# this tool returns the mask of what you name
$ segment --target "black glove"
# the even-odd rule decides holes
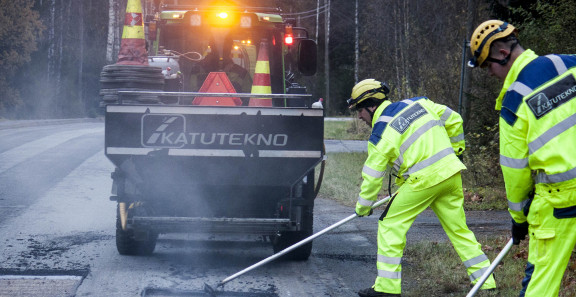
[[[366,215],[365,216],[369,216],[373,214],[373,209],[370,209],[369,213]],[[365,215],[361,215],[356,212],[356,215],[359,217],[365,217],[363,216]]]
[[[515,245],[519,245],[520,241],[525,239],[527,234],[528,234],[528,226],[529,226],[528,222],[520,223],[518,223],[513,220],[512,221],[512,230],[511,228],[513,243]]]
[[[457,155],[457,156],[462,163],[463,161],[463,154],[459,154],[461,155]]]
[[[533,190],[528,193],[528,200],[527,204],[523,207],[523,212],[525,216],[528,216],[530,207],[535,195],[534,190]]]

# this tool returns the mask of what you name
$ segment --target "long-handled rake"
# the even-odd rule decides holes
[[[204,286],[204,291],[212,297],[216,297],[218,287],[221,287],[228,282],[250,271],[276,259],[295,249],[336,228],[358,217],[358,214],[353,214],[336,223],[304,239],[271,256],[260,261],[228,277],[224,279],[217,284],[213,287],[205,283]],[[372,208],[373,209],[380,206],[389,200],[391,196],[388,196],[380,200],[373,205]],[[392,195],[393,198],[397,193]]]
[[[495,269],[497,265],[501,262],[502,258],[509,252],[513,244],[513,239],[510,239],[506,245],[503,249],[497,256],[492,263],[478,281],[468,294],[466,297],[470,297],[474,296],[487,279],[492,273]]]

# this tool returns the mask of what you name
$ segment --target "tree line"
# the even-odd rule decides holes
[[[493,18],[509,21],[520,29],[520,37],[524,46],[542,54],[550,52],[563,53],[576,53],[576,41],[570,35],[576,25],[575,0],[472,0],[462,1],[444,0],[432,1],[410,0],[297,0],[293,1],[276,1],[285,16],[296,19],[299,25],[307,28],[318,44],[319,73],[305,84],[315,97],[327,98],[328,115],[348,115],[344,102],[356,81],[370,77],[388,82],[393,89],[392,99],[400,99],[415,96],[425,96],[459,110],[466,116],[466,127],[474,132],[496,124],[497,116],[493,107],[500,83],[476,71],[467,69],[461,64],[471,56],[465,47],[472,31],[482,21]],[[114,63],[121,33],[110,29],[110,18],[121,24],[127,0],[0,0],[0,118],[44,118],[89,117],[101,115],[98,105],[100,71],[104,65]],[[149,6],[152,1],[143,0],[143,7]]]

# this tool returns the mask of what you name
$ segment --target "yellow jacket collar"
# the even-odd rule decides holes
[[[389,100],[384,100],[376,110],[375,109],[374,115],[372,119],[372,127],[374,127],[380,116],[383,112],[385,108],[389,106],[392,102]]]
[[[519,74],[524,67],[533,60],[539,57],[532,50],[528,49],[523,52],[514,62],[509,71],[506,77],[502,88],[499,95],[496,100],[496,104],[495,109],[500,111],[502,106],[504,96],[509,88],[513,82],[515,82]]]

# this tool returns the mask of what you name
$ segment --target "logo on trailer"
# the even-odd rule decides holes
[[[203,132],[187,131],[185,118],[183,115],[151,114],[144,114],[142,117],[142,132],[141,143],[143,147],[166,148],[182,148],[186,146],[198,146],[241,147],[284,147],[288,145],[289,135],[282,133],[241,133],[219,132]]]
[[[144,114],[142,117],[142,134],[141,141],[143,147],[172,148],[182,148],[185,144],[177,139],[181,134],[186,132],[185,119],[183,115],[150,114]]]

